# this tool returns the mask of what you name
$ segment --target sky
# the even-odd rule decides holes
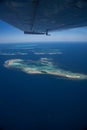
[[[3,43],[20,43],[29,42],[27,43],[36,42],[49,42],[47,41],[51,42],[53,41],[57,42],[56,41],[60,42],[61,40],[61,42],[72,41],[72,42],[75,41],[75,42],[77,41],[84,42],[82,41],[87,42],[87,27],[78,28],[72,29],[61,31],[48,32],[52,35],[51,36],[41,35],[31,35],[27,34],[29,35],[23,33],[22,31],[16,28],[11,25],[7,24],[7,23],[0,20],[0,41],[1,45]]]

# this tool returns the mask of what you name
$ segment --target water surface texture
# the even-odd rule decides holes
[[[87,127],[87,78],[86,80],[87,70],[87,44],[85,43],[44,43],[34,44],[36,43],[28,44],[16,44],[0,45],[0,128],[3,128],[5,130],[82,130]],[[82,76],[86,78],[83,79],[74,79],[70,77],[71,75],[78,76]],[[65,74],[64,76],[52,74],[54,73],[61,74]],[[66,77],[66,73],[68,77]],[[51,72],[51,74],[48,73]]]

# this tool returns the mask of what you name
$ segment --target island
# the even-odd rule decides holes
[[[12,59],[5,61],[4,66],[4,67],[9,68],[19,69],[19,70],[24,72],[28,74],[47,74],[56,76],[60,77],[64,77],[66,79],[81,80],[87,79],[87,75],[79,73],[74,73],[76,72],[69,71],[62,69],[54,64],[50,59],[46,58],[41,58],[40,60],[36,61],[30,60],[16,59]]]

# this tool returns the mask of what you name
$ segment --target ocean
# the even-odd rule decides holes
[[[77,80],[69,79],[59,76],[52,75],[46,74],[28,74],[24,72],[19,70],[20,69],[6,68],[4,65],[5,61],[12,59],[22,59],[28,61],[28,60],[32,60],[36,61],[40,59],[41,58],[47,58],[53,61],[54,64],[58,65],[62,69],[87,75],[87,43],[78,42],[58,43],[54,43],[50,42],[52,43],[31,43],[5,44],[1,44],[0,47],[0,126],[1,130],[84,130],[87,126],[87,79],[83,80]]]

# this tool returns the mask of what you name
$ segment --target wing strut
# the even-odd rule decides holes
[[[40,0],[32,0],[32,7],[33,9],[31,21],[31,30],[33,33],[33,29],[36,17],[39,4]]]

